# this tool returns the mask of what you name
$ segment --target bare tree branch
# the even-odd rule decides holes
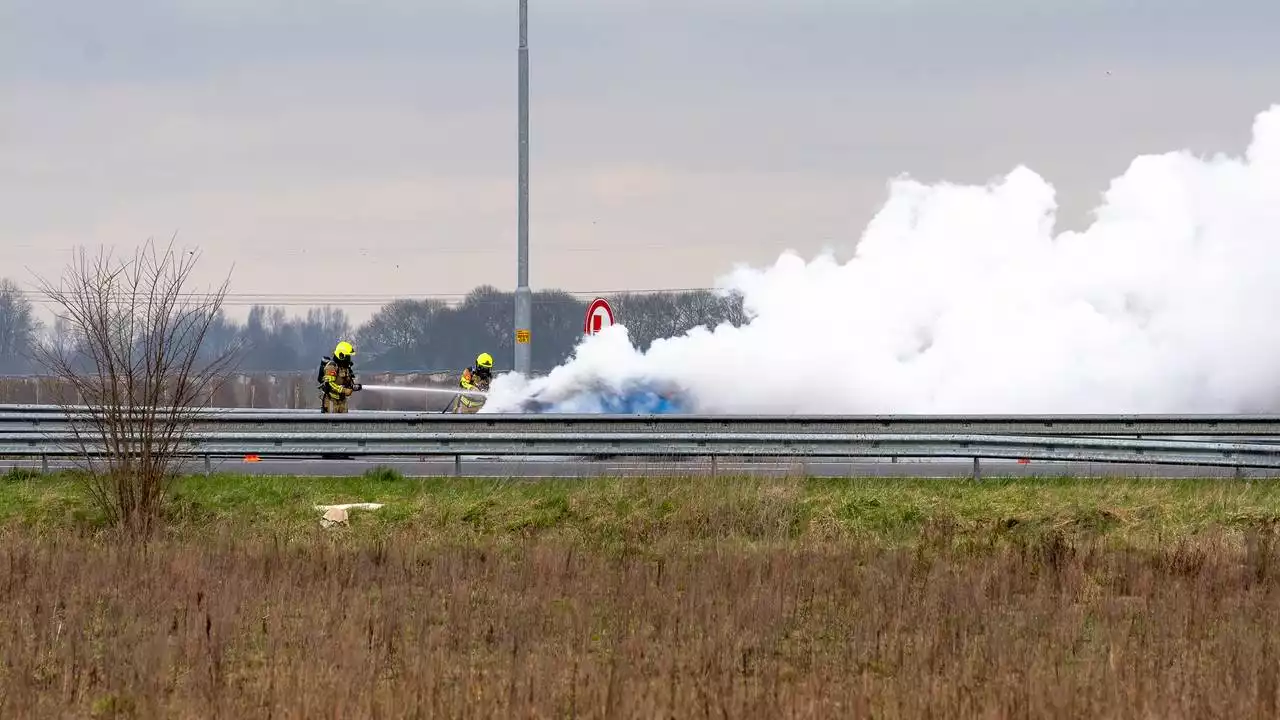
[[[205,342],[211,327],[219,323],[230,277],[214,290],[198,294],[187,291],[199,254],[175,252],[172,239],[162,250],[149,240],[131,258],[119,259],[105,251],[92,258],[81,248],[57,285],[40,278],[40,287],[59,308],[61,321],[73,334],[75,340],[44,343],[35,352],[47,371],[69,385],[79,402],[63,396],[59,404],[75,421],[68,423],[86,465],[86,490],[111,523],[137,538],[151,535],[162,516],[174,480],[181,473],[183,447],[193,424],[234,370],[238,354],[236,345],[209,352]]]

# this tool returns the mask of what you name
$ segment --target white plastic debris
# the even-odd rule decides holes
[[[375,510],[381,508],[384,504],[372,503],[348,503],[350,504],[326,505],[316,505],[315,509],[324,511],[324,515],[320,521],[321,527],[328,528],[338,525],[347,525],[349,518],[349,511],[353,509],[360,509]]]
[[[347,510],[340,508],[331,508],[325,512],[320,522],[321,526],[325,528],[329,528],[340,524],[345,525],[348,520],[348,514]]]

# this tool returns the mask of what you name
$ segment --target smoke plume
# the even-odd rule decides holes
[[[1139,157],[1111,184],[1086,231],[1055,233],[1055,190],[1035,172],[1021,166],[986,186],[928,185],[905,179],[890,183],[890,198],[866,228],[853,258],[843,264],[826,255],[807,261],[788,251],[767,269],[739,268],[719,284],[743,294],[750,321],[741,327],[699,328],[637,352],[620,325],[582,342],[569,362],[532,381],[512,375],[497,378],[486,411],[773,413],[989,413],[1262,412],[1280,410],[1280,104],[1257,116],[1246,157],[1197,157],[1185,151]]]

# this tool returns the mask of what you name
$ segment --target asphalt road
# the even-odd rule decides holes
[[[265,476],[278,475],[325,477],[358,475],[377,465],[392,467],[407,477],[461,476],[465,477],[540,478],[678,476],[707,476],[711,475],[746,476],[887,477],[972,478],[974,469],[973,460],[873,460],[788,462],[771,460],[749,461],[720,459],[714,465],[707,459],[645,461],[637,459],[606,461],[576,458],[532,458],[504,459],[464,456],[459,463],[451,458],[412,461],[400,459],[307,460],[291,459],[264,459],[255,463],[237,459],[214,459],[211,464],[211,471]],[[1215,468],[1122,464],[1033,461],[1024,465],[1015,461],[983,460],[980,465],[982,477],[1126,477],[1155,478],[1234,477],[1232,468]],[[1242,472],[1245,478],[1280,477],[1280,470],[1249,469]],[[16,467],[40,468],[39,460],[29,461],[0,461],[0,470]],[[188,471],[197,472],[204,470],[203,461],[192,461]],[[50,462],[50,468],[69,467],[69,463]]]

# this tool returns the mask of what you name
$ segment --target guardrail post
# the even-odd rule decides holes
[[[42,474],[47,474],[49,471],[48,460],[48,456],[42,453],[41,458],[41,470]]]
[[[981,481],[981,469],[980,458],[975,457],[973,460],[973,479],[976,481]]]
[[[715,454],[710,456],[711,464],[711,476],[714,478],[718,477],[718,458]]]
[[[462,459],[460,454],[454,456],[454,477],[462,477]]]

